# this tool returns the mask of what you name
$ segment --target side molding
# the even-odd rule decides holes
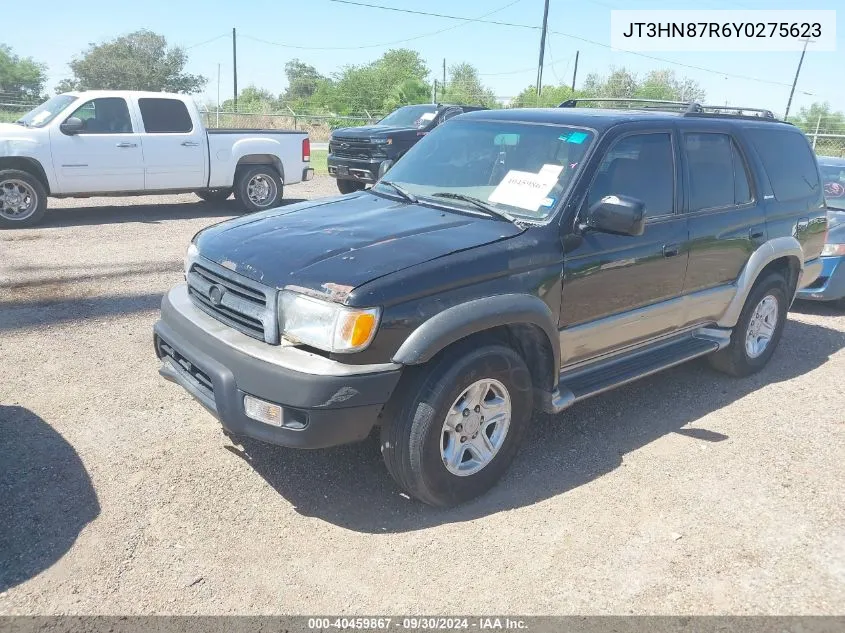
[[[473,334],[499,326],[517,324],[532,324],[538,326],[545,332],[554,355],[555,367],[560,367],[560,352],[557,325],[550,309],[542,300],[535,296],[518,294],[506,294],[477,299],[448,308],[430,318],[412,332],[393,357],[393,362],[409,365],[425,363],[447,346]]]
[[[795,257],[799,267],[799,280],[804,267],[804,255],[801,245],[794,236],[784,236],[769,240],[753,252],[736,282],[737,292],[722,316],[717,323],[719,327],[735,327],[748,295],[762,270],[770,263],[776,259],[784,257]]]

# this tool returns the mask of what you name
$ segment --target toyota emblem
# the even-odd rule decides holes
[[[208,291],[208,295],[209,299],[214,306],[220,306],[222,302],[223,297],[226,291],[225,289],[217,285],[212,285]]]

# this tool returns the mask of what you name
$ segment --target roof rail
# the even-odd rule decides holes
[[[598,103],[621,104],[630,109],[651,110],[661,110],[680,113],[684,116],[719,117],[724,116],[755,120],[764,119],[778,121],[771,110],[758,108],[734,106],[702,105],[697,102],[691,102],[651,99],[625,98],[611,98],[580,98],[567,100],[559,104],[559,108],[571,108],[576,107],[581,103]]]

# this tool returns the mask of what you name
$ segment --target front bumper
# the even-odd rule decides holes
[[[328,154],[327,163],[329,175],[337,179],[345,179],[358,181],[370,184],[375,183],[378,179],[378,174],[379,168],[382,162],[389,159],[385,158],[358,159],[339,157],[332,154]]]
[[[835,256],[818,258],[821,264],[818,276],[811,282],[797,292],[796,298],[805,300],[830,301],[845,298],[845,257]]]
[[[226,431],[235,435],[243,435],[270,443],[297,448],[321,448],[362,440],[369,434],[399,380],[400,368],[394,364],[356,366],[343,364],[291,346],[270,345],[251,338],[224,325],[193,306],[183,283],[171,290],[162,301],[161,318],[154,326],[155,351],[162,364],[159,372],[165,378],[182,386],[220,421]],[[243,409],[246,394],[283,406],[282,426],[266,424],[248,417]]]

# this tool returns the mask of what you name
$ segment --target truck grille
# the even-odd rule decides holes
[[[251,337],[273,344],[277,344],[279,335],[276,323],[275,290],[260,285],[221,267],[195,263],[191,267],[187,276],[188,290],[190,298],[197,307],[216,319]]]
[[[329,152],[338,157],[369,160],[378,151],[374,145],[363,139],[357,139],[341,137],[333,137],[330,142],[329,147]]]

